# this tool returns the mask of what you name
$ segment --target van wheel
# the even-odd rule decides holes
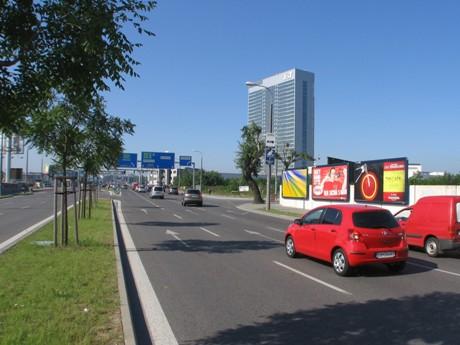
[[[403,271],[405,267],[406,263],[405,261],[400,261],[402,262],[396,262],[387,264],[387,266],[390,272],[395,273],[399,273]]]
[[[347,257],[345,253],[342,249],[338,249],[334,251],[332,260],[333,268],[335,273],[341,276],[345,276],[349,275],[351,271],[351,267],[349,265]]]
[[[285,244],[285,250],[287,255],[292,258],[295,258],[297,255],[293,238],[290,236],[286,239]]]
[[[426,240],[425,245],[425,250],[428,256],[432,257],[436,257],[440,254],[439,243],[438,239],[434,237],[430,237]]]

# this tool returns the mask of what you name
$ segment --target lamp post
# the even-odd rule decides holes
[[[247,87],[253,87],[255,86],[260,87],[266,89],[269,93],[271,97],[270,98],[270,107],[269,124],[267,133],[272,135],[273,131],[273,106],[274,98],[273,91],[271,90],[266,86],[256,82],[248,81],[245,83]],[[268,169],[266,185],[266,211],[270,210],[271,206],[270,197],[271,171],[272,165],[270,164],[266,164],[268,165]]]
[[[200,153],[200,192],[204,191],[203,190],[202,178],[203,172],[203,155],[201,151],[197,150],[193,150],[192,152],[195,152]]]

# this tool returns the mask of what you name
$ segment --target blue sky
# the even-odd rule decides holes
[[[141,64],[136,70],[142,77],[127,79],[125,91],[114,89],[106,96],[109,112],[130,119],[137,125],[135,136],[126,137],[126,152],[157,151],[169,150],[179,155],[190,155],[194,149],[204,152],[204,168],[234,173],[234,159],[241,128],[247,121],[247,90],[244,84],[246,80],[256,80],[295,67],[315,73],[315,154],[323,164],[327,155],[352,160],[363,160],[407,156],[412,163],[420,163],[426,171],[460,172],[460,87],[460,1],[345,1],[195,0],[159,0],[158,6],[150,15],[149,28],[157,34],[155,38],[131,37],[143,42],[145,46],[134,53]],[[199,154],[193,153],[195,162],[199,162]]]

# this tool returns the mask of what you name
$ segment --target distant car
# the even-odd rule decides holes
[[[145,193],[146,191],[146,187],[143,185],[138,185],[136,191],[137,189],[137,192],[141,193]]]
[[[169,194],[176,195],[178,195],[178,188],[176,187],[171,187],[169,190]]]
[[[405,230],[407,237],[408,245],[417,247],[424,248],[428,256],[435,257],[441,254],[445,251],[460,249],[460,196],[428,196],[419,199],[415,204],[407,208],[400,210],[395,216],[401,227]]]
[[[376,207],[355,205],[327,205],[329,206],[315,208],[307,213],[300,219],[295,219],[293,224],[288,227],[285,234],[285,252],[290,257],[294,257],[299,253],[332,263],[335,273],[342,276],[348,275],[354,267],[367,264],[380,263],[386,264],[389,270],[396,273],[403,270],[408,256],[408,247],[404,230],[400,226],[392,214],[387,210]]]
[[[182,206],[192,205],[202,206],[203,204],[203,200],[202,195],[200,190],[194,189],[187,189],[184,194],[182,201]]]
[[[161,186],[154,186],[151,190],[150,197],[153,198],[157,198],[164,199],[164,188]]]

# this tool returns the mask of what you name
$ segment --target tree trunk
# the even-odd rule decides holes
[[[83,203],[82,207],[83,211],[83,218],[86,218],[86,209],[87,191],[87,173],[85,170],[83,186],[84,187],[83,192]]]
[[[89,217],[87,218],[91,219],[92,206],[93,192],[93,187],[91,183],[89,193],[89,204],[88,213]]]
[[[257,183],[256,182],[250,175],[246,175],[245,178],[250,188],[253,192],[254,200],[253,198],[253,203],[258,204],[262,204],[265,202],[264,201],[261,196],[260,190]]]

